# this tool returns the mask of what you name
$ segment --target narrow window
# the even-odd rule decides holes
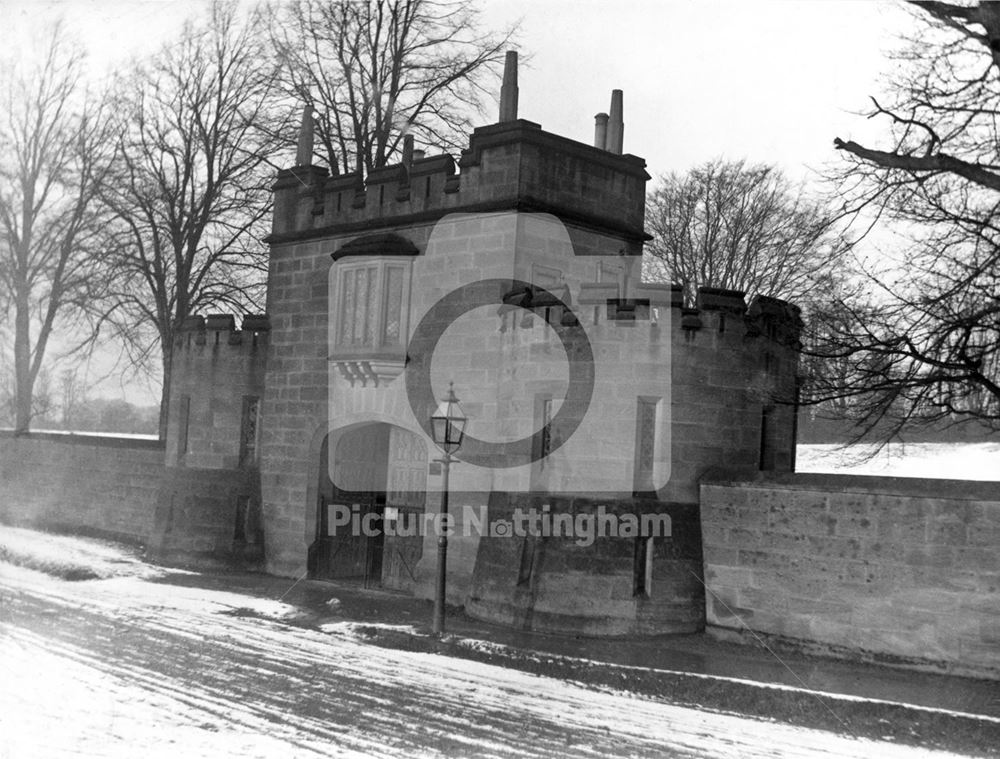
[[[344,270],[341,281],[339,345],[349,347],[373,347],[375,342],[376,320],[378,307],[377,288],[377,266],[363,266]]]
[[[635,539],[633,574],[633,595],[638,596],[650,596],[652,589],[653,543],[654,538],[640,536]]]
[[[541,409],[542,436],[541,443],[541,454],[543,459],[552,453],[552,431],[551,427],[552,417],[552,398],[546,398],[542,400]]]
[[[381,343],[385,346],[399,346],[401,341],[401,326],[403,283],[404,272],[402,267],[394,266],[388,266],[385,270],[384,305],[383,309]]]
[[[180,398],[179,409],[178,451],[177,451],[179,462],[188,453],[189,437],[190,401],[190,396],[183,396]]]
[[[242,414],[240,446],[240,466],[254,466],[257,462],[258,434],[259,422],[259,398],[255,396],[244,396]]]
[[[531,580],[534,562],[536,537],[531,534],[526,534],[523,540],[517,582],[518,586],[529,585]]]
[[[634,469],[634,491],[639,492],[647,492],[653,490],[655,461],[656,461],[656,435],[658,399],[640,397],[637,401],[635,454]]]
[[[772,438],[772,417],[773,409],[766,406],[761,410],[761,423],[759,453],[759,471],[770,471],[774,469],[774,450]]]
[[[341,283],[339,316],[338,344],[342,346],[351,345],[351,331],[353,326],[354,308],[354,270],[347,270],[342,273]]]
[[[536,434],[534,439],[535,447],[533,459],[538,462],[541,469],[545,468],[547,458],[553,450],[553,432],[551,426],[553,415],[553,402],[551,396],[545,395],[536,396],[535,404]]]

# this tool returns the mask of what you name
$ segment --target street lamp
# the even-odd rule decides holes
[[[460,447],[468,419],[462,409],[450,382],[448,393],[431,416],[432,432],[434,442],[444,453],[444,457],[438,460],[443,464],[443,479],[441,501],[440,533],[438,537],[438,551],[433,623],[433,634],[440,635],[444,630],[447,548],[447,525],[450,466],[453,460],[452,454]]]

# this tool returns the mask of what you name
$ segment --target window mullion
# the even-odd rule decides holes
[[[375,310],[376,321],[374,335],[374,344],[373,346],[376,350],[382,348],[384,340],[383,332],[384,326],[387,293],[386,295],[385,274],[386,266],[385,262],[380,262],[377,267],[376,283],[375,292],[377,299],[377,306]]]

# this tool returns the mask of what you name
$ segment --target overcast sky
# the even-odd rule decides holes
[[[544,129],[588,142],[592,139],[594,113],[608,110],[612,88],[625,90],[625,150],[646,158],[652,174],[684,169],[718,155],[778,163],[794,174],[831,158],[833,137],[863,134],[867,123],[851,112],[865,109],[868,95],[877,94],[879,74],[887,68],[884,53],[909,20],[898,4],[861,0],[489,0],[483,4],[489,24],[498,28],[521,18],[523,31],[520,48],[532,58],[520,71],[520,116],[542,123]],[[170,38],[185,17],[205,5],[197,0],[66,0],[62,2],[1,0],[3,35],[21,31],[43,19],[63,14],[91,52],[94,68],[102,69]]]
[[[591,143],[594,113],[608,110],[612,88],[624,89],[625,151],[645,158],[651,175],[685,169],[716,156],[776,163],[794,176],[809,177],[809,170],[836,158],[832,138],[863,138],[873,134],[873,125],[854,112],[865,110],[888,66],[885,55],[911,23],[899,4],[862,0],[492,0],[483,3],[489,25],[499,27],[522,20],[521,51],[532,59],[520,69],[519,116],[539,122],[546,130]],[[200,0],[0,0],[0,44],[23,43],[32,27],[61,15],[89,50],[94,71],[104,71],[169,40],[186,17],[205,8]],[[493,112],[483,122],[496,120]]]

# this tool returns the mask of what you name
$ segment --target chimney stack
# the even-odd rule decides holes
[[[314,127],[312,106],[310,102],[304,106],[297,146],[296,166],[308,166],[312,165],[312,157],[314,141]]]
[[[609,117],[607,113],[602,112],[595,115],[595,129],[594,146],[605,151],[607,143],[607,134]]]
[[[412,163],[414,155],[414,139],[411,134],[404,135],[402,153],[402,165],[408,170]]]
[[[610,116],[607,130],[606,149],[610,152],[619,155],[623,153],[623,92],[619,89],[614,89],[612,93]]]
[[[500,98],[499,124],[517,120],[518,96],[517,62],[519,54],[515,51],[507,51],[506,56]]]

